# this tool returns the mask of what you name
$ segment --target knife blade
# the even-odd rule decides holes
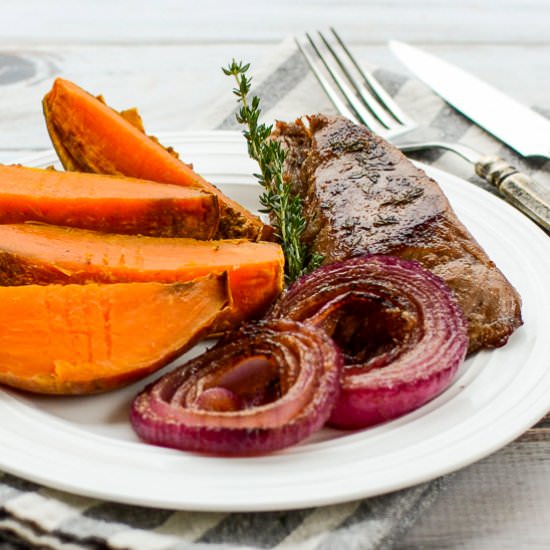
[[[550,121],[482,80],[453,65],[419,49],[398,41],[391,41],[389,45],[392,52],[421,80],[440,96],[464,115],[525,157],[534,156],[550,158]]]

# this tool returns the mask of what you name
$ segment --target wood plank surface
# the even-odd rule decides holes
[[[163,46],[125,45],[96,47],[91,45],[33,46],[0,48],[0,104],[3,108],[0,124],[0,153],[25,149],[31,151],[49,147],[49,139],[45,130],[41,109],[41,101],[56,75],[72,79],[93,93],[102,93],[116,109],[138,105],[148,128],[152,133],[181,130],[198,119],[223,92],[230,98],[230,85],[220,69],[234,57],[256,64],[273,49],[270,45],[241,43],[228,45],[167,45]],[[528,104],[540,106],[550,111],[550,71],[546,70],[550,49],[550,44],[529,52],[523,47],[466,45],[431,47],[432,51],[481,76]],[[404,72],[404,68],[391,56],[385,45],[373,46],[358,45],[353,48],[358,58],[365,63]],[[509,66],[515,58],[517,78],[509,79]],[[311,104],[311,112],[315,111],[317,105]]]
[[[2,0],[0,23],[0,103],[3,107],[0,123],[0,151],[34,150],[47,147],[49,143],[41,117],[40,100],[57,74],[73,79],[94,93],[103,93],[116,108],[138,104],[152,132],[182,129],[228,87],[219,68],[234,57],[256,63],[285,36],[334,25],[351,44],[360,60],[396,70],[405,70],[386,49],[386,40],[393,38],[429,46],[430,50],[474,72],[528,104],[550,109],[550,75],[546,61],[550,56],[550,11],[547,0],[466,2],[440,1],[372,1],[350,0],[295,1],[237,0],[230,2],[204,0],[198,10],[195,1],[161,0],[152,4],[143,0],[110,2],[105,0],[90,2],[62,0]]]
[[[481,461],[455,473],[449,480],[448,487],[431,507],[397,544],[394,550],[438,550],[442,549],[497,550],[546,549],[550,547],[550,508],[549,504],[550,486],[550,446],[546,440],[516,442]]]
[[[115,108],[139,107],[148,129],[154,132],[182,130],[224,90],[231,98],[231,84],[221,71],[221,66],[227,64],[233,56],[257,62],[267,51],[268,47],[232,46],[230,54],[225,47],[201,45],[175,46],[149,46],[139,45],[96,48],[92,46],[66,46],[3,50],[4,60],[9,54],[12,74],[9,83],[6,69],[0,76],[0,104],[5,106],[0,122],[0,150],[19,149],[23,146],[30,150],[43,149],[50,146],[42,117],[41,99],[50,88],[55,77],[60,76],[73,80],[93,94],[103,94],[108,102]]]

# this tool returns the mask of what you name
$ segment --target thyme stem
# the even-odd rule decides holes
[[[301,237],[307,225],[302,213],[302,200],[292,192],[291,185],[284,177],[284,165],[286,153],[279,142],[271,139],[272,126],[258,123],[261,112],[259,97],[253,96],[249,101],[249,94],[251,87],[251,78],[246,75],[250,65],[234,61],[226,68],[222,68],[224,74],[235,77],[236,87],[232,90],[241,106],[235,117],[239,123],[247,126],[243,133],[247,141],[248,155],[258,163],[260,173],[255,175],[264,190],[260,197],[260,202],[263,208],[261,211],[269,214],[275,233],[281,244],[285,258],[285,278],[287,285],[303,274],[317,267],[323,259],[319,254],[310,254]]]

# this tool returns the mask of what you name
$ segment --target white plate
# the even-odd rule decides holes
[[[361,432],[346,433],[326,429],[302,444],[274,454],[256,458],[213,458],[150,446],[137,440],[127,420],[130,401],[146,381],[104,395],[84,397],[36,397],[12,391],[0,392],[0,468],[44,485],[84,495],[128,503],[179,509],[233,511],[277,510],[327,504],[376,495],[416,484],[466,466],[507,444],[541,418],[550,408],[550,348],[549,327],[550,295],[550,240],[540,229],[506,203],[466,182],[431,167],[426,170],[439,181],[458,214],[522,295],[525,325],[516,332],[505,347],[495,351],[478,353],[467,361],[452,386],[429,404],[399,419]],[[250,208],[255,208],[258,189],[251,174],[255,166],[248,160],[242,138],[236,133],[206,133],[163,135],[164,142],[173,144],[200,172]],[[42,166],[53,162],[53,153],[25,160],[27,164]]]

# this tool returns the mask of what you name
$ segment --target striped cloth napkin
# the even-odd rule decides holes
[[[405,532],[434,501],[447,484],[452,481],[452,475],[401,491],[373,498],[336,505],[298,510],[254,513],[205,513],[156,509],[99,501],[46,488],[8,474],[0,475],[0,549],[37,547],[69,550],[106,548],[139,550],[292,548],[297,549],[377,549],[394,547]],[[254,79],[254,93],[261,97],[265,120],[291,120],[303,114],[334,111],[292,41],[286,41],[277,50],[273,58],[251,69]],[[541,162],[525,162],[452,110],[420,83],[398,74],[376,69],[375,74],[400,104],[419,121],[439,130],[443,138],[466,143],[488,153],[495,152],[508,159],[520,168],[550,183],[548,166]],[[234,114],[235,104],[228,89],[224,100],[213,106],[210,112],[192,124],[189,129],[237,129]],[[432,163],[477,184],[488,187],[472,174],[472,168],[449,153],[431,152],[421,156],[424,162]]]

